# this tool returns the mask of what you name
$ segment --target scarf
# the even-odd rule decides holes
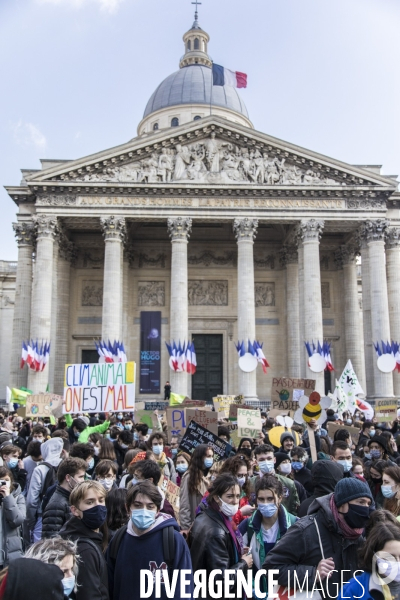
[[[335,503],[333,493],[330,499],[330,507],[332,511],[333,516],[341,531],[341,532],[345,538],[355,540],[363,533],[364,528],[359,528],[355,529],[350,527],[345,520],[342,514],[338,512],[338,509]]]
[[[215,500],[212,500],[209,506],[219,514],[227,528],[234,544],[234,546],[238,555],[238,562],[243,554],[243,546],[244,548],[243,538],[238,528],[236,531],[235,531],[229,518],[221,512],[219,507]]]

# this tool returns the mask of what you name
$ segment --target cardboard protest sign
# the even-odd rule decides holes
[[[210,431],[216,435],[218,434],[218,416],[215,411],[207,410],[202,410],[194,408],[186,408],[186,423],[188,423],[192,420],[201,425],[206,429]]]
[[[145,402],[135,402],[135,407],[134,411],[135,413],[140,410],[153,410],[150,408],[146,407],[146,406]]]
[[[360,431],[358,428],[346,425],[341,425],[337,423],[333,422],[327,422],[327,429],[329,437],[333,440],[335,432],[339,429],[345,429],[349,432],[351,437],[354,444],[357,445],[359,439]]]
[[[87,413],[110,412],[132,412],[135,407],[135,363],[130,361],[125,363],[68,364],[65,367],[64,394],[64,413],[68,414],[82,412]]]
[[[175,515],[179,523],[180,493],[180,488],[169,479],[164,479],[164,483],[166,480],[166,484],[164,490],[167,499],[174,509]]]
[[[397,405],[396,400],[390,399],[377,399],[375,402],[375,416],[378,422],[391,422],[397,418]]]
[[[26,410],[25,415],[26,417],[49,416],[54,414],[52,411],[58,407],[62,407],[63,400],[62,396],[58,396],[53,394],[47,393],[43,393],[39,394],[31,395],[26,398]]]
[[[168,434],[168,441],[170,442],[172,436],[183,436],[185,432],[186,428],[186,409],[183,407],[177,406],[175,407],[168,407],[166,411],[167,418]]]
[[[244,408],[239,408],[238,413],[238,424],[239,436],[242,437],[257,438],[262,428],[261,414],[259,410],[250,409]]]
[[[228,457],[232,449],[232,446],[194,421],[191,421],[187,426],[185,434],[180,444],[180,449],[191,454],[198,445],[203,444],[210,446],[214,453],[214,458],[215,462]]]
[[[196,400],[185,399],[182,403],[181,406],[190,407],[205,407],[206,405],[206,401]]]
[[[235,404],[230,404],[229,409],[229,420],[232,421],[237,421],[238,409],[243,408],[255,409],[250,405],[240,404],[233,403]]]
[[[214,407],[216,412],[219,413],[219,417],[228,418],[229,414],[229,409],[230,405],[234,403],[241,404],[243,401],[243,396],[224,396],[220,395],[222,396],[213,397],[213,401]]]
[[[136,424],[141,423],[147,424],[150,429],[154,428],[153,427],[153,411],[141,410],[136,410],[134,416],[134,420]]]
[[[141,408],[148,410],[155,411],[153,410],[165,411],[168,406],[169,406],[169,402],[167,401],[162,401],[156,402],[150,401],[146,401],[142,403],[139,404],[141,404],[145,405]],[[139,403],[136,403],[136,407],[138,405]]]
[[[315,390],[316,380],[288,377],[274,377],[272,381],[271,394],[271,410],[280,410],[278,414],[282,414],[282,411],[296,411],[298,407],[298,402],[301,397],[305,395],[308,396]],[[273,416],[277,416],[274,412]]]

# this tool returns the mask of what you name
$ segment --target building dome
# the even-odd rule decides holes
[[[236,88],[227,85],[223,86],[212,86],[212,61],[207,52],[209,39],[209,35],[198,26],[197,13],[192,27],[183,37],[186,52],[180,61],[180,69],[166,78],[157,88],[147,103],[143,118],[138,128],[139,135],[147,134],[162,129],[173,127],[209,116],[212,109],[212,114],[224,117],[229,120],[248,127],[253,127],[248,115],[247,109]]]

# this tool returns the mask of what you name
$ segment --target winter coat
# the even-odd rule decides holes
[[[355,577],[349,580],[346,578],[348,582],[343,587],[338,597],[338,600],[343,600],[346,598],[349,600],[356,598],[360,600],[384,600],[383,587],[373,580],[371,573],[359,571]]]
[[[301,468],[303,469],[297,470],[293,470],[295,480],[302,484],[306,491],[308,496],[314,493],[314,488],[312,476],[311,471],[306,467]]]
[[[27,524],[30,530],[33,530],[37,520],[42,514],[42,509],[41,504],[44,486],[49,467],[41,462],[34,470],[32,474],[26,502],[27,506]],[[43,461],[57,468],[61,460],[60,455],[63,449],[63,442],[61,438],[57,437],[44,442],[41,446]]]
[[[9,495],[3,498],[1,504],[2,532],[3,533],[2,546],[4,552],[4,556],[0,557],[0,564],[6,566],[11,562],[23,556],[23,547],[21,527],[26,517],[26,510],[25,499],[21,492],[21,488],[18,484],[14,484],[14,488]]]
[[[9,567],[7,576],[3,580],[1,588],[1,592],[3,592],[5,583],[5,592],[1,600],[29,600],[34,597],[40,600],[65,600],[63,584],[62,585],[63,573],[57,565],[41,562],[40,560],[28,558],[19,558],[11,563]]]
[[[27,471],[25,469],[21,469],[17,466],[15,467],[10,469],[11,473],[12,473],[14,482],[20,485],[21,489],[21,491],[24,491],[26,486],[27,475]]]
[[[58,534],[64,524],[70,519],[71,515],[69,503],[70,490],[66,490],[58,485],[57,486],[42,515],[42,539],[53,537]]]
[[[27,496],[28,488],[29,490],[30,480],[33,472],[36,467],[40,464],[41,464],[41,461],[37,462],[33,460],[31,456],[28,456],[23,459],[24,467],[24,468],[27,472],[26,487],[25,485],[24,495]]]
[[[364,542],[364,538],[360,536],[355,540],[344,537],[334,519],[330,506],[331,494],[317,499],[311,505],[307,516],[298,520],[289,530],[279,543],[267,555],[262,568],[279,570],[279,575],[275,576],[279,584],[287,587],[289,581],[294,582],[295,573],[301,586],[308,573],[308,587],[306,584],[304,592],[308,589],[310,595],[316,577],[317,565],[323,559],[315,520],[317,522],[321,538],[322,546],[325,558],[332,558],[335,565],[331,577],[322,581],[324,592],[324,597],[336,598],[341,585],[341,571],[346,571],[348,581],[357,569],[358,561],[358,550]]]
[[[220,512],[208,506],[197,515],[192,527],[190,537],[190,551],[192,559],[193,571],[201,569],[207,570],[207,578],[214,569],[222,570],[222,574],[215,577],[215,581],[222,581],[224,577],[224,571],[228,569],[236,572],[243,571],[245,577],[247,577],[247,563],[239,556],[229,531]],[[236,582],[231,585],[231,591],[236,591]],[[233,581],[233,574],[230,579]]]
[[[79,565],[79,571],[77,580],[78,590],[75,596],[76,600],[109,600],[108,586],[107,565],[102,550],[102,543],[103,535],[90,530],[79,518],[72,516],[68,522],[61,529],[59,535],[65,539],[70,539],[78,542],[77,548],[81,561]]]
[[[314,487],[314,491],[312,495],[303,502],[301,504],[297,513],[300,518],[306,516],[308,509],[315,499],[333,492],[337,482],[343,478],[344,471],[343,466],[336,462],[329,460],[319,460],[314,463],[311,470],[312,484]]]
[[[194,493],[189,491],[189,472],[187,471],[182,478],[180,489],[180,496],[179,507],[180,505],[179,515],[180,523],[182,530],[188,530],[194,521],[196,514],[196,510],[208,488],[208,481],[203,477],[201,481],[199,489]]]
[[[70,414],[66,414],[65,417],[68,429],[67,430],[69,437],[71,446],[75,442],[83,443],[87,443],[89,438],[90,434],[95,433],[99,433],[103,434],[108,429],[110,425],[110,421],[106,421],[96,426],[89,426],[84,429],[80,434],[78,438],[76,438],[72,429],[72,424],[73,420]]]

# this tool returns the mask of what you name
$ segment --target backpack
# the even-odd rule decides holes
[[[171,579],[173,567],[175,551],[174,526],[167,526],[162,531],[162,537],[164,560],[167,564],[169,576]],[[109,555],[112,560],[116,561],[119,548],[123,537],[127,530],[127,524],[118,530],[117,531],[111,541],[109,548]]]
[[[41,491],[39,496],[41,504],[48,489],[52,486],[57,483],[56,475],[57,471],[55,467],[49,463],[43,461],[38,467],[44,465],[48,468]],[[46,504],[47,504],[50,498],[48,498]],[[42,511],[44,509],[42,503]]]

